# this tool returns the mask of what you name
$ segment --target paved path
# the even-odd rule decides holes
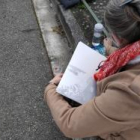
[[[0,0],[0,140],[65,140],[66,138],[62,136],[52,119],[49,111],[46,105],[43,101],[43,93],[45,85],[52,77],[50,66],[40,32],[35,16],[32,5],[31,0]]]

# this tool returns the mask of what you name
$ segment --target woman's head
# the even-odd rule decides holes
[[[138,40],[140,40],[140,0],[131,0],[133,1],[123,6],[121,6],[121,5],[124,0],[110,0],[106,8],[105,15],[105,21],[106,25],[110,31],[115,41],[118,45],[119,46],[123,47],[125,45],[129,43],[132,43]]]

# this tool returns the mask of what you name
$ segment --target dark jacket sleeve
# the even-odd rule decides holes
[[[131,128],[137,125],[138,121],[136,113],[133,112],[137,111],[135,109],[136,106],[129,106],[128,108],[128,104],[130,104],[133,102],[129,99],[134,96],[133,95],[134,93],[127,87],[123,87],[119,84],[114,86],[112,85],[110,86],[107,91],[100,96],[96,97],[87,103],[78,107],[74,108],[71,107],[63,98],[63,97],[56,92],[56,86],[52,85],[48,85],[45,91],[45,99],[51,111],[53,117],[56,123],[61,130],[67,137],[74,138],[80,138],[94,136],[99,136],[105,134],[109,134],[126,130]],[[126,93],[128,89],[129,97]],[[137,99],[134,100],[138,103]],[[134,104],[137,105],[139,104]],[[134,113],[133,115],[131,114]]]

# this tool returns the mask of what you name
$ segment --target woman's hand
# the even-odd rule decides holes
[[[105,38],[104,40],[104,44],[106,48],[110,48],[111,47],[113,43],[111,39],[109,38]]]
[[[50,83],[54,83],[54,84],[58,85],[61,80],[61,79],[63,75],[62,73],[58,74],[50,81]]]
[[[112,43],[113,44],[111,39],[109,38],[105,38],[104,41],[104,46],[106,50],[106,55],[110,55],[109,54],[112,47]]]
[[[110,55],[112,53],[118,49],[118,48],[113,47],[113,43],[111,39],[110,38],[106,38],[105,40],[104,38],[104,46],[106,50],[106,56]]]

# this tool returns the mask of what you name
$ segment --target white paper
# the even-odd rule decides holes
[[[56,90],[57,90],[57,92],[64,96],[65,96],[79,103],[83,104],[87,102],[93,98],[95,95],[96,97],[96,83],[93,77],[94,73],[98,71],[95,70],[97,69],[100,62],[106,60],[106,57],[105,57],[89,47],[81,42],[79,42],[74,53],[64,74]]]

